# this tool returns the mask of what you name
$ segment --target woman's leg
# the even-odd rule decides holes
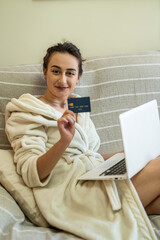
[[[160,214],[160,197],[157,198],[153,201],[145,208],[148,215],[153,214]]]
[[[156,158],[148,163],[144,168],[131,179],[139,196],[142,203],[148,214],[160,214],[160,204],[158,204],[160,201],[160,158]]]

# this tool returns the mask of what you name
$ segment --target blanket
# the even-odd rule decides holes
[[[78,181],[77,178],[81,175],[90,170],[104,161],[101,155],[97,152],[100,145],[100,140],[98,136],[94,125],[89,116],[89,113],[79,113],[77,122],[75,134],[69,146],[48,177],[42,182],[39,178],[37,170],[37,158],[42,155],[60,139],[60,135],[57,126],[57,120],[61,117],[62,113],[41,101],[36,97],[29,94],[24,94],[18,99],[13,98],[6,108],[6,133],[14,151],[14,161],[16,165],[17,172],[21,175],[26,185],[32,188],[37,205],[44,217],[51,226],[70,232],[84,239],[91,240],[111,240],[117,239],[121,240],[126,239],[131,240],[156,239],[154,232],[144,209],[130,180],[116,181]],[[77,97],[74,93],[71,97]]]

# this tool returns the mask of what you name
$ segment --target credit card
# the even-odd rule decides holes
[[[74,113],[85,112],[91,112],[90,97],[81,97],[79,98],[69,98],[68,101],[68,109],[74,112]]]

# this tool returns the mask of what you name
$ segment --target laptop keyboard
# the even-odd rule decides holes
[[[125,159],[123,159],[120,161],[119,162],[108,169],[100,174],[99,176],[112,175],[121,175],[126,173],[126,168]]]

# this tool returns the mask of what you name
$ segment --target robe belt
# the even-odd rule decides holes
[[[87,150],[86,152],[79,154],[80,157],[83,156],[97,158],[102,160],[102,163],[104,161],[102,156],[99,154],[90,150]],[[76,154],[71,155],[65,154],[64,153],[64,157],[68,164],[69,163],[70,163],[74,161],[75,160],[73,160],[76,155]],[[91,161],[93,165],[97,166],[94,164],[94,161]]]
[[[110,203],[112,207],[113,212],[114,211],[117,211],[121,209],[121,203],[118,192],[116,184],[114,180],[103,180],[103,183],[105,188],[108,195],[109,201],[110,199]]]
[[[96,152],[90,151],[92,150],[88,150],[83,154],[86,156],[96,158],[100,160],[102,161],[100,162],[104,162],[104,160],[102,156],[100,156],[102,155]],[[92,161],[93,165],[98,166],[94,164],[95,163],[93,162]]]

